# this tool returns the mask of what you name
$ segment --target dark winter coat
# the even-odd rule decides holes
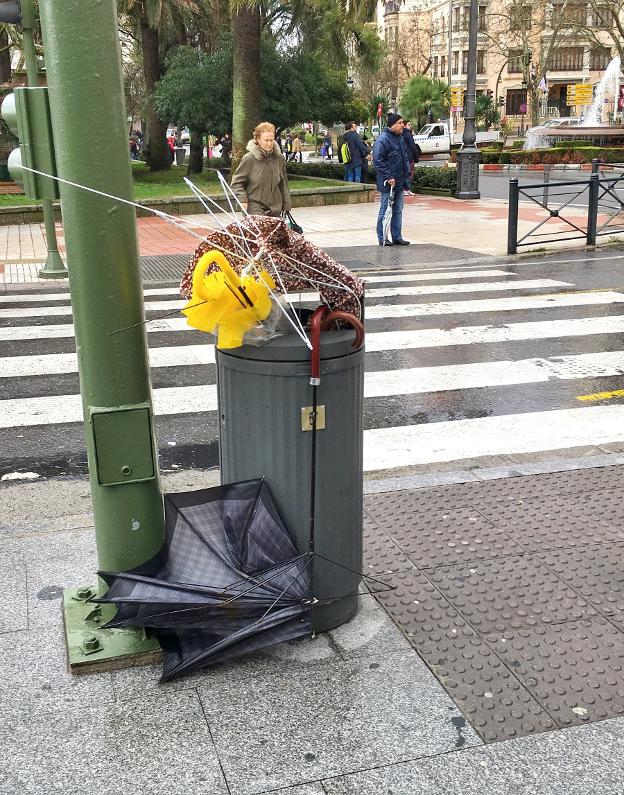
[[[348,145],[351,156],[351,160],[346,165],[352,167],[362,166],[362,160],[365,160],[369,152],[368,148],[364,143],[357,132],[353,130],[345,132],[343,140]]]
[[[386,183],[388,179],[395,178],[395,190],[409,189],[409,160],[402,134],[395,134],[390,128],[386,127],[376,141],[373,148],[373,161],[376,171],[377,189],[382,192],[387,192],[391,189]]]
[[[414,140],[413,131],[404,127],[402,134],[406,147],[407,156],[409,161],[417,162],[420,151]]]

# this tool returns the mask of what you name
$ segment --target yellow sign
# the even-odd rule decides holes
[[[566,93],[566,103],[568,106],[592,104],[593,96],[593,88],[591,84],[587,83],[582,84],[568,85]]]
[[[463,107],[464,101],[464,89],[461,87],[451,87],[451,108],[459,108]]]

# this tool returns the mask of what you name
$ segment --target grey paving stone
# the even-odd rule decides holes
[[[27,589],[26,566],[22,556],[14,554],[0,556],[0,633],[22,630],[28,628],[27,603]]]
[[[110,673],[102,673],[79,676],[67,672],[65,642],[59,609],[56,622],[51,622],[48,628],[0,635],[0,700],[3,718],[24,719],[42,714],[89,706],[104,706],[114,701]]]
[[[177,693],[165,699],[143,699],[126,703],[91,707],[86,699],[82,708],[21,719],[13,718],[6,723],[6,735],[3,740],[3,774],[0,778],[0,795],[84,795],[88,792],[96,792],[100,795],[188,795],[194,794],[227,795],[227,790],[197,693]]]
[[[88,513],[69,516],[21,521],[5,523],[0,523],[0,536],[16,535],[21,536],[33,533],[46,533],[92,527],[93,525],[93,514]]]
[[[352,620],[329,632],[329,636],[343,657],[354,656],[364,656],[372,658],[397,652],[407,652],[412,648],[403,634],[390,618],[386,612],[372,596],[361,596],[359,602],[359,608],[356,615]]]
[[[624,763],[620,748],[595,726],[547,733],[428,759],[417,760],[323,781],[327,795],[448,795],[566,795],[620,795]]]
[[[276,795],[326,795],[325,790],[320,782],[312,783],[294,787],[289,787],[285,789],[281,788],[276,790],[267,791],[267,795],[272,795],[273,793]]]
[[[153,665],[119,670],[112,673],[113,685],[116,699],[122,701],[152,695],[167,694],[204,686],[214,689],[229,687],[233,678],[237,678],[240,683],[252,688],[251,680],[258,678],[262,679],[273,676],[288,676],[297,677],[310,668],[341,660],[340,655],[327,634],[322,634],[313,638],[305,638],[275,646],[269,649],[218,665],[211,667],[187,677],[163,684],[160,683],[161,666]]]
[[[91,528],[43,535],[36,534],[21,538],[14,537],[3,540],[0,549],[11,550],[20,549],[26,565],[28,588],[28,619],[30,628],[38,627],[47,628],[49,621],[56,621],[60,615],[63,588],[75,586],[96,584],[97,558],[95,547],[95,534]]]
[[[462,744],[468,745],[480,742],[473,730],[466,725],[460,741],[454,719],[461,718],[460,713],[417,656],[412,653],[394,654],[374,662],[363,659],[323,666],[321,670],[304,672],[300,677],[284,676],[252,680],[251,687],[242,687],[235,678],[217,688],[200,687],[199,691],[223,769],[233,795],[245,795],[297,784],[419,755],[441,753]]]
[[[371,494],[410,489],[429,488],[435,486],[463,483],[476,480],[475,474],[467,470],[455,470],[455,471],[399,477],[364,481],[364,494]]]

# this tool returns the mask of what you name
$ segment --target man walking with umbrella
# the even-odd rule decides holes
[[[409,245],[409,241],[403,239],[401,231],[404,191],[409,188],[409,162],[403,137],[404,121],[398,113],[388,113],[387,125],[375,143],[373,150],[373,159],[377,176],[377,187],[381,194],[381,204],[377,224],[377,233],[379,245]],[[388,241],[388,226],[393,241]]]

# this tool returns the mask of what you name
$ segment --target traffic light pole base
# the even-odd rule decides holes
[[[159,643],[153,638],[148,637],[145,631],[140,629],[107,629],[102,626],[114,616],[115,608],[111,605],[100,605],[87,601],[98,593],[96,586],[64,589],[63,612],[69,671],[73,673],[93,673],[156,663],[162,661],[162,653]]]
[[[68,278],[68,272],[58,251],[49,251],[47,259],[44,268],[39,273],[39,278],[44,279],[61,279]]]
[[[480,152],[473,146],[464,146],[457,154],[457,186],[455,198],[462,199],[480,199],[480,193],[478,189],[479,177],[479,168]]]

